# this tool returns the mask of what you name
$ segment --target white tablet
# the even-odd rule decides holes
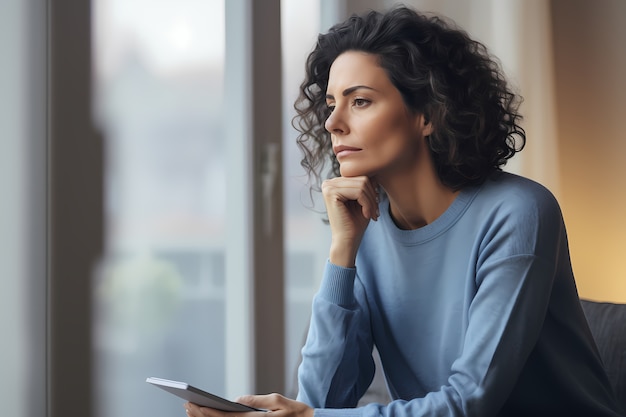
[[[198,405],[225,411],[249,412],[250,411],[266,411],[247,406],[236,402],[230,401],[221,397],[201,390],[183,382],[176,381],[153,377],[149,377],[145,381],[190,402]]]

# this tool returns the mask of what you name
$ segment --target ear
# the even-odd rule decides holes
[[[433,132],[433,126],[429,119],[426,115],[422,114],[419,114],[416,119],[417,128],[420,132],[423,137],[430,136]]]

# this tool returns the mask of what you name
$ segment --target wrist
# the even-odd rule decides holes
[[[357,249],[348,244],[344,243],[335,242],[331,242],[331,245],[329,253],[329,260],[332,264],[343,267],[350,268],[354,268],[355,264]]]

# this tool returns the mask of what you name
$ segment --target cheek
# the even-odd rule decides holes
[[[381,146],[388,142],[389,138],[396,136],[399,132],[400,125],[397,120],[386,117],[378,117],[371,120],[362,126],[361,133],[367,143],[373,146]]]
[[[404,150],[409,151],[418,141],[417,135],[412,126],[408,124],[405,118],[398,117],[382,119],[379,123],[374,123],[366,133],[369,139],[369,142],[379,148],[381,153],[395,153]]]

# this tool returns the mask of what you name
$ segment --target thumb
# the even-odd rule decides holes
[[[235,402],[236,402],[250,406],[254,406],[252,404],[254,401],[254,396],[252,395],[244,395],[239,397],[238,396],[235,400]]]
[[[270,394],[266,395],[246,395],[239,397],[236,401],[251,407],[260,409],[269,410],[275,410],[281,408],[281,405],[283,397],[278,394]]]

